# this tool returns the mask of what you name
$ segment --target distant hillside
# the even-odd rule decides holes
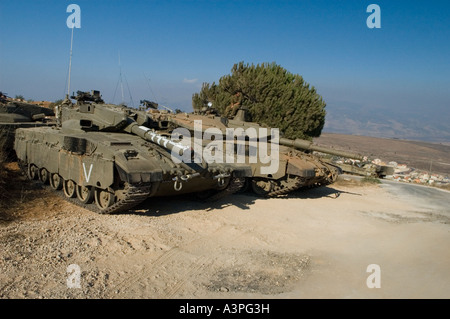
[[[349,151],[369,156],[371,159],[378,158],[386,162],[394,161],[400,164],[405,164],[410,167],[435,173],[450,176],[450,145],[406,140],[392,139],[340,134],[326,133],[322,133],[321,137],[314,139],[314,143],[318,145],[330,147],[341,150]]]
[[[426,109],[418,111],[411,110],[406,113],[393,109],[386,109],[380,108],[374,109],[351,105],[342,106],[343,105],[327,105],[327,112],[325,124],[323,132],[360,135],[388,138],[395,138],[411,140],[417,140],[431,142],[446,143],[450,144],[450,112],[446,110],[438,114],[427,112]]]

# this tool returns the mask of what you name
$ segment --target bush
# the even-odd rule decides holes
[[[267,127],[279,128],[281,135],[287,138],[305,138],[310,140],[314,137],[320,136],[325,122],[325,103],[315,89],[305,82],[301,76],[289,72],[275,63],[266,63],[255,65],[240,63],[234,65],[230,75],[222,76],[217,85],[214,81],[212,84],[204,83],[200,92],[193,95],[192,100],[194,111],[200,111],[208,107],[208,103],[212,103],[212,107],[220,114],[227,117],[233,117],[239,108],[244,107],[248,109],[252,121]]]

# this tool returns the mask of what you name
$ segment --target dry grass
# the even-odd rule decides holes
[[[7,162],[0,151],[0,222],[5,221],[10,221],[16,219],[17,215],[17,211],[21,206],[39,195],[36,188],[36,184],[29,182],[26,177],[22,174],[17,162]]]
[[[351,178],[347,177],[339,176],[337,180],[333,185],[339,186],[352,187],[359,187],[364,186],[377,185],[381,183],[379,179],[378,178],[370,177],[364,177],[360,179]]]
[[[362,184],[381,184],[381,182],[378,178],[369,176],[366,176],[362,178],[361,181]]]
[[[7,197],[6,187],[8,180],[8,174],[4,164],[6,164],[5,157],[3,152],[0,152],[0,209],[2,209],[3,204]]]

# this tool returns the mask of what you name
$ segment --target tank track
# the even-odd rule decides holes
[[[41,182],[37,180],[32,181],[39,183],[59,196],[65,200],[71,203],[96,213],[107,215],[115,214],[124,213],[143,202],[149,197],[151,187],[147,186],[140,186],[130,185],[129,190],[125,195],[125,198],[115,203],[111,206],[104,209],[100,209],[95,203],[87,204],[82,203],[76,198],[69,198],[65,196],[63,191],[61,190],[55,192],[49,185],[45,185]],[[144,192],[141,191],[143,188]]]
[[[235,177],[233,177],[230,181],[226,188],[222,190],[216,192],[204,199],[203,200],[203,201],[208,202],[213,202],[223,198],[234,193],[238,192],[245,184],[245,178]]]
[[[112,214],[119,213],[127,211],[141,203],[146,200],[149,196],[151,192],[151,186],[145,185],[146,186],[138,185],[129,185],[127,193],[125,194],[125,198],[115,203],[111,206],[104,209],[100,209],[96,207],[99,213],[104,214]]]
[[[270,192],[265,196],[270,197],[274,197],[282,195],[285,195],[298,189],[304,184],[304,179],[303,181],[300,177],[296,177],[294,178],[295,182],[291,183],[293,184],[282,188],[279,186],[276,187],[279,189],[276,189]]]
[[[338,173],[330,169],[330,170],[327,176],[318,181],[315,182],[311,184],[302,185],[297,189],[301,190],[308,189],[312,189],[322,187],[333,184],[337,179],[339,175]]]
[[[27,167],[23,163],[19,163],[19,167],[23,175],[24,175],[32,182],[40,185],[46,189],[48,189],[60,196],[62,198],[78,206],[100,214],[114,214],[126,212],[144,201],[151,195],[152,191],[152,186],[148,184],[140,185],[134,185],[132,184],[127,186],[127,192],[121,196],[125,197],[112,205],[104,209],[100,209],[95,203],[87,204],[82,203],[76,198],[69,198],[65,196],[62,190],[56,191],[50,187],[50,185],[45,184],[41,181],[39,179],[35,180],[30,179],[27,173]]]

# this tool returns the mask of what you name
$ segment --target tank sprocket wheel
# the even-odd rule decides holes
[[[301,187],[304,183],[304,182],[300,177],[296,176],[292,177],[288,176],[280,180],[275,183],[275,187],[273,189],[267,196],[272,197],[283,195],[287,194],[296,190]]]
[[[50,185],[52,189],[57,190],[61,190],[63,187],[63,180],[61,176],[56,173],[52,173],[50,177]]]
[[[23,161],[22,160],[18,160],[18,165],[21,171],[21,173],[25,175],[26,176],[27,176],[27,172],[28,168],[27,164]]]
[[[64,180],[63,183],[63,189],[64,195],[68,198],[74,198],[76,195],[76,183],[72,180]]]
[[[328,184],[333,184],[337,179],[339,175],[339,172],[337,170],[331,169],[330,168],[330,172],[328,176]]]
[[[273,190],[274,186],[272,181],[268,179],[262,179],[256,178],[251,180],[251,188],[256,195],[263,197],[268,196],[271,192]]]
[[[76,190],[76,194],[79,201],[84,204],[91,204],[94,200],[94,191],[93,187],[89,186],[85,186],[77,185]]]

